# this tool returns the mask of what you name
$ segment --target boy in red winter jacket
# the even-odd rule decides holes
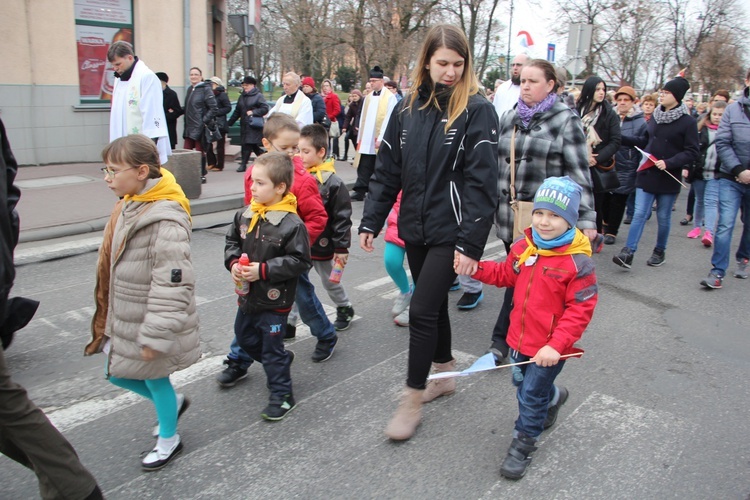
[[[582,188],[568,177],[549,177],[540,187],[535,196],[532,224],[525,232],[525,237],[515,241],[506,260],[501,263],[482,261],[473,277],[487,284],[514,288],[514,302],[507,339],[513,364],[530,360],[536,363],[513,367],[513,382],[517,389],[519,416],[515,424],[513,439],[500,471],[503,476],[514,480],[523,477],[540,434],[555,423],[559,409],[569,396],[566,388],[555,386],[554,382],[565,362],[560,356],[583,352],[574,346],[591,320],[598,298],[597,280],[589,241],[576,226]]]

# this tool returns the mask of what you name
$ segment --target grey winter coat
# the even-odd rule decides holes
[[[117,377],[142,380],[163,378],[196,362],[200,356],[199,324],[194,295],[195,279],[190,254],[191,226],[188,215],[176,201],[158,201],[150,203],[127,202],[115,227],[112,243],[108,316],[105,333],[111,339],[107,374]],[[162,354],[152,361],[145,361],[140,354],[144,345]]]
[[[750,87],[746,87],[742,97],[736,102],[728,105],[722,117],[716,136],[715,144],[721,164],[720,177],[732,180],[742,171],[750,168],[750,120],[743,109],[750,111]]]
[[[503,114],[500,120],[499,134],[499,169],[498,186],[499,202],[495,220],[498,238],[506,242],[513,242],[513,212],[510,205],[510,165],[511,137],[514,126],[517,127],[515,146],[515,156],[518,167],[515,175],[517,199],[521,201],[532,201],[537,190],[546,178],[556,176],[568,176],[583,188],[579,210],[579,219],[577,227],[581,229],[596,229],[596,221],[585,139],[581,122],[576,112],[558,100],[550,110],[534,115],[529,123],[528,127],[524,127],[515,108]]]

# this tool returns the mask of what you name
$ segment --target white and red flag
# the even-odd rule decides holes
[[[641,149],[636,146],[636,148],[641,154],[642,158],[637,171],[638,172],[642,171],[654,166],[658,160],[658,159],[651,154]]]

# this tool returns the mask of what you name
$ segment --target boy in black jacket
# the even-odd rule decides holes
[[[249,292],[238,299],[239,308],[235,322],[235,334],[241,347],[256,361],[263,364],[271,394],[269,403],[260,416],[266,420],[279,421],[296,406],[292,391],[290,367],[294,354],[285,350],[283,342],[288,315],[294,300],[298,276],[311,268],[309,238],[306,228],[296,213],[297,204],[296,197],[288,191],[293,182],[293,164],[287,154],[272,152],[257,158],[252,173],[252,202],[248,207],[238,211],[226,236],[225,265],[236,282],[249,281]],[[238,261],[244,252],[248,255],[251,264],[243,266]]]
[[[318,180],[318,187],[328,218],[326,227],[311,249],[313,266],[320,277],[324,288],[337,307],[337,315],[334,326],[337,331],[348,329],[354,316],[354,310],[345,289],[341,283],[334,283],[329,280],[333,266],[336,261],[343,267],[347,263],[351,241],[352,213],[351,199],[345,184],[335,172],[333,157],[326,159],[327,151],[328,133],[320,124],[312,124],[302,128],[299,141],[300,155],[304,168]]]

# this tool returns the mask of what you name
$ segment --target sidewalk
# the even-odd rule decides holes
[[[48,240],[100,231],[104,228],[116,199],[112,193],[105,185],[100,169],[104,165],[99,163],[77,163],[19,167],[16,183],[21,190],[21,198],[17,208],[21,222],[20,243]],[[244,191],[244,174],[236,172],[235,154],[238,158],[239,146],[227,146],[225,171],[220,172],[208,172],[207,183],[202,185],[201,197],[190,201],[192,215],[201,215],[235,209],[243,207]],[[356,171],[349,162],[336,161],[337,173],[350,188],[356,179]]]

